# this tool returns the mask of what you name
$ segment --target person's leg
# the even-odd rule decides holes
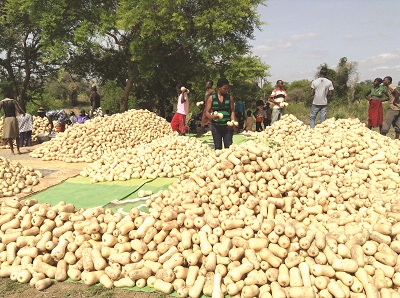
[[[28,147],[32,146],[32,131],[27,131],[26,134],[26,146],[30,146]]]
[[[274,109],[276,108],[272,109],[271,120],[271,124],[272,124],[276,121],[278,120],[279,113],[279,109]]]
[[[214,143],[214,148],[215,150],[222,149],[222,136],[219,129],[220,128],[215,125],[212,125],[211,129],[212,133],[212,135]]]
[[[179,127],[179,114],[177,113],[175,113],[171,121],[171,125],[172,131],[178,131]]]
[[[327,105],[323,105],[325,106],[320,106],[320,123],[324,122],[326,120],[327,110]]]
[[[310,127],[313,128],[315,127],[315,120],[319,110],[317,106],[313,104],[312,105],[310,111]]]
[[[10,147],[12,154],[15,154],[14,149],[13,143],[13,139],[9,138],[7,139],[8,141],[8,143]],[[19,139],[17,143],[18,145],[19,141]]]
[[[20,146],[19,143],[20,141],[19,134],[16,138],[16,145],[18,154],[21,154],[20,150]]]
[[[23,147],[24,140],[25,136],[25,132],[20,132],[19,135],[19,146],[22,147]]]
[[[261,122],[256,121],[256,131],[259,132],[261,131]]]
[[[397,112],[397,116],[395,116],[393,124],[395,131],[395,139],[400,139],[400,111],[394,111]]]
[[[185,135],[186,133],[186,115],[182,115],[181,113],[180,117],[181,115],[180,128],[180,133],[181,135]]]
[[[389,108],[387,111],[386,115],[385,119],[386,118],[382,125],[381,133],[382,135],[386,135],[388,133],[393,122],[394,121],[397,114],[396,111],[393,110]]]
[[[233,131],[232,127],[224,127],[223,137],[224,147],[225,149],[229,148],[232,145],[233,141]]]

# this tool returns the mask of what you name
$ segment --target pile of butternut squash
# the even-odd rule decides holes
[[[210,147],[194,138],[185,137],[185,136],[172,135],[156,139],[149,143],[130,148],[117,150],[105,155],[82,170],[80,174],[85,177],[92,177],[91,182],[98,182],[120,180],[126,180],[134,178],[178,177],[183,174],[201,166],[202,163],[211,152]]]
[[[203,166],[183,175],[169,189],[150,196],[147,202],[151,214],[142,214],[135,208],[125,215],[100,208],[76,210],[73,205],[61,202],[55,206],[11,198],[2,203],[0,221],[0,276],[31,284],[40,290],[50,285],[53,280],[62,281],[69,277],[89,285],[100,282],[105,288],[137,285],[141,287],[148,285],[163,293],[169,294],[175,290],[179,297],[200,297],[201,293],[214,297],[222,297],[227,294],[234,297],[400,297],[400,230],[399,201],[400,166],[398,156],[400,143],[370,131],[357,120],[328,120],[314,129],[302,129],[297,120],[287,117],[286,137],[270,148],[263,142],[249,142],[213,152],[205,158]]]
[[[42,174],[40,171],[36,170],[29,166],[24,166],[19,162],[13,162],[6,158],[0,156],[0,197],[11,197],[21,193],[29,194],[33,191],[33,187],[39,183],[39,178],[42,178]]]
[[[148,143],[153,140],[172,133],[170,125],[164,118],[158,116],[154,113],[146,110],[129,110],[129,111],[108,116],[90,119],[83,124],[70,126],[62,133],[57,134],[55,138],[45,143],[30,153],[31,157],[41,158],[44,160],[60,160],[66,162],[85,162],[90,163],[100,158],[105,154],[110,153],[121,148],[131,148],[144,143]]]

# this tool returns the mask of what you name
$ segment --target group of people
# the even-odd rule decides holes
[[[213,83],[211,80],[207,81],[205,86],[206,90],[205,94],[204,103],[202,107],[201,116],[200,135],[204,132],[205,127],[210,124],[215,149],[222,149],[222,143],[226,149],[232,144],[234,127],[227,124],[230,122],[238,121],[240,130],[252,130],[255,117],[256,123],[256,131],[262,131],[262,124],[265,128],[281,118],[287,105],[286,101],[287,96],[283,80],[278,80],[275,88],[267,100],[258,100],[256,103],[256,111],[247,110],[246,117],[244,116],[245,106],[240,100],[235,104],[232,96],[228,94],[229,88],[229,81],[225,78],[220,78],[217,83],[217,90],[212,89]],[[375,127],[379,127],[381,134],[386,135],[392,125],[395,128],[396,138],[400,138],[400,112],[399,91],[392,83],[392,78],[388,76],[383,79],[378,78],[374,80],[374,85],[364,97],[370,102],[369,110],[368,125],[370,128]],[[319,75],[311,84],[311,93],[313,100],[310,111],[310,127],[315,128],[317,115],[319,115],[321,123],[326,120],[328,100],[333,94],[334,87],[332,81],[327,78],[328,68],[320,68]],[[186,118],[189,108],[188,89],[180,85],[176,88],[178,95],[178,101],[177,110],[171,122],[172,129],[182,135],[186,134]],[[390,101],[390,106],[387,112],[385,123],[383,119],[382,101]],[[196,128],[194,125],[192,129]]]
[[[377,77],[373,82],[373,86],[366,92],[365,97],[369,102],[368,115],[368,127],[372,129],[377,127],[382,135],[386,135],[393,125],[395,132],[395,139],[400,139],[400,101],[399,103],[400,92],[394,84],[392,84],[392,77],[387,76],[382,79]],[[320,113],[320,121],[321,123],[326,119],[328,98],[332,96],[334,88],[332,83],[326,76],[328,71],[325,67],[320,70],[319,78],[315,79],[311,84],[312,94],[314,97],[310,113],[310,127],[315,128],[315,120],[318,113]],[[384,112],[382,102],[389,101],[389,107],[386,114],[385,121],[383,116]]]
[[[268,100],[261,100],[257,101],[257,110],[253,113],[249,109],[245,115],[245,106],[243,102],[239,101],[235,105],[233,97],[229,93],[229,81],[225,78],[220,78],[217,83],[217,90],[212,89],[214,81],[208,80],[205,85],[204,103],[201,107],[201,113],[200,136],[204,133],[206,127],[210,124],[215,149],[222,149],[223,145],[226,149],[232,144],[233,140],[234,127],[231,123],[237,121],[239,130],[252,130],[253,124],[253,114],[256,120],[256,131],[262,131],[262,123],[265,127],[280,119],[284,112],[284,107],[282,104],[288,96],[281,80],[278,80],[276,87],[272,92]],[[171,126],[173,131],[177,131],[180,135],[185,135],[187,130],[186,123],[186,118],[189,108],[188,89],[181,85],[177,85],[176,89],[178,96],[177,110],[171,121]],[[191,124],[195,119],[191,119]],[[273,107],[269,107],[272,103]]]
[[[12,153],[15,154],[14,149],[14,141],[15,139],[18,154],[21,154],[20,148],[24,146],[32,146],[33,116],[22,109],[17,100],[11,98],[10,94],[5,94],[5,98],[0,101],[0,106],[4,111],[5,116],[3,124],[3,139],[7,140]],[[47,112],[43,107],[40,107],[37,112],[37,116],[48,119],[46,127],[49,133],[53,133],[54,127],[53,120],[57,120],[56,128],[56,132],[64,132],[66,125],[72,125],[76,123],[82,124],[91,118],[89,116],[84,109],[81,109],[79,114],[77,116],[74,111],[70,111],[69,115],[63,110],[56,110]],[[99,112],[103,116],[100,106],[100,96],[97,92],[97,87],[94,83],[91,87],[90,104],[91,102],[90,116],[93,117],[99,116]]]
[[[226,149],[233,143],[233,127],[228,125],[228,122],[235,121],[234,101],[232,96],[228,93],[229,89],[229,81],[225,78],[220,78],[217,83],[217,91],[212,89],[213,83],[211,80],[206,82],[206,90],[204,104],[202,108],[201,127],[203,128],[210,123],[215,149],[222,149],[222,144]],[[188,114],[189,106],[188,94],[189,90],[183,86],[179,85],[176,88],[178,96],[177,111],[174,115],[171,121],[171,127],[173,131],[177,131],[181,135],[185,135],[186,131],[186,115]]]
[[[399,99],[400,93],[396,86],[392,84],[392,79],[389,75],[383,78],[385,79],[377,78],[375,79],[372,86],[365,95],[365,98],[369,101],[368,118],[368,127],[371,129],[378,126],[380,134],[385,135],[389,132],[391,126],[393,126],[395,130],[395,138],[399,140],[400,134],[400,104]],[[382,102],[384,102],[389,100],[389,108],[388,108],[385,122],[383,115],[383,107]]]

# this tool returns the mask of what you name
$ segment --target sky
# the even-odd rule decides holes
[[[393,82],[397,84],[400,80],[400,0],[266,0],[267,6],[260,6],[258,10],[261,21],[268,23],[262,26],[262,31],[256,30],[254,40],[250,42],[253,54],[259,56],[264,62],[270,66],[269,72],[271,76],[266,79],[274,84],[279,79],[289,82],[305,79],[313,80],[320,64],[327,63],[328,67],[335,69],[341,58],[346,56],[348,61],[357,62],[357,69],[359,81],[372,80],[377,77],[392,76]]]

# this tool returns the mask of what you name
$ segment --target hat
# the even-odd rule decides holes
[[[39,107],[38,112],[45,112],[45,109],[43,107]]]
[[[380,78],[375,78],[374,82],[375,81],[376,81],[380,84],[384,81]]]
[[[321,68],[320,73],[325,74],[329,73],[328,72],[328,69],[326,68]]]

